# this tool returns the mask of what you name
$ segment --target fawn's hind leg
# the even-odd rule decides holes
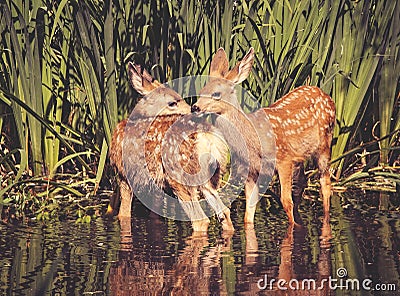
[[[292,196],[292,177],[293,165],[291,161],[282,161],[276,165],[278,171],[281,188],[281,202],[284,209],[287,214],[288,218],[290,224],[295,224],[294,213],[294,206]]]
[[[324,219],[325,221],[329,221],[330,200],[331,192],[331,183],[329,171],[329,166],[330,154],[328,149],[327,152],[320,155],[318,159],[318,164],[320,175],[320,181],[323,203],[324,215]]]
[[[303,162],[299,162],[294,164],[294,166],[292,178],[292,196],[294,204],[294,216],[296,223],[301,224],[302,224],[302,220],[298,211],[302,198],[305,187],[306,188],[307,184],[307,180],[304,171],[304,164]]]

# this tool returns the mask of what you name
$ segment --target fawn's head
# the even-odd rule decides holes
[[[241,61],[239,61],[230,71],[227,56],[223,48],[219,48],[211,62],[209,75],[210,77],[209,81],[200,91],[198,100],[192,107],[192,112],[202,111],[215,113],[218,114],[222,114],[232,109],[231,106],[239,107],[235,86],[236,85],[244,81],[248,76],[250,74],[254,58],[254,50],[252,47]]]
[[[162,115],[176,115],[181,114],[181,115],[190,113],[190,107],[177,92],[154,79],[146,70],[142,69],[139,65],[135,65],[130,62],[128,65],[129,78],[132,85],[136,91],[145,97],[135,106],[135,111],[142,116],[147,117]]]

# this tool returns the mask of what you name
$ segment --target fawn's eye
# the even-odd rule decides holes
[[[221,97],[221,92],[215,92],[211,94],[212,99],[219,100]]]
[[[171,107],[176,107],[177,106],[177,102],[175,101],[170,101],[172,102],[168,102],[168,106]]]

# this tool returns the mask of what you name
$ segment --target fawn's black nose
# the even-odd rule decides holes
[[[200,108],[195,104],[191,106],[191,111],[192,113],[197,112],[201,111],[200,110]]]

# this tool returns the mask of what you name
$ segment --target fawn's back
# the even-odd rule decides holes
[[[330,97],[317,87],[311,86],[301,86],[290,92],[264,110],[268,117],[275,134],[277,150],[277,159],[284,157],[291,157],[293,161],[302,161],[311,156],[316,156],[326,149],[330,150],[330,144],[335,118],[335,108],[334,103]]]

